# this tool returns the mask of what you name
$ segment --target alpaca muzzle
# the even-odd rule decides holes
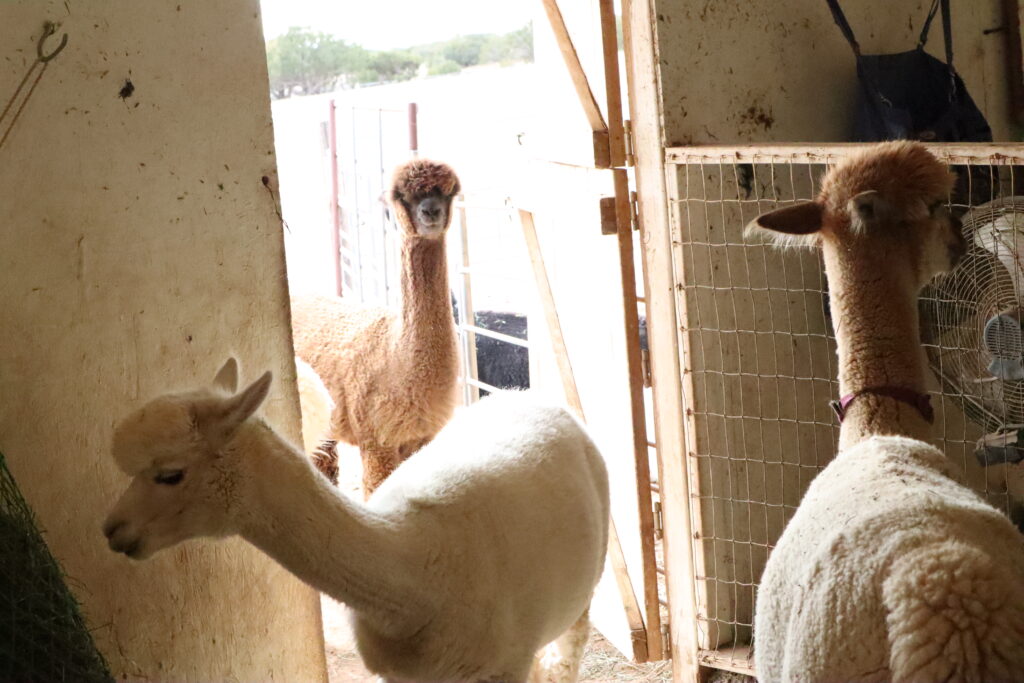
[[[126,526],[124,522],[117,522],[108,520],[104,525],[103,532],[107,538],[110,549],[115,552],[122,553],[129,557],[133,557],[138,553],[141,543],[141,538],[137,536],[131,537],[125,532]]]

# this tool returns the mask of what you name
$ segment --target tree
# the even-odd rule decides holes
[[[428,75],[442,75],[460,72],[462,67],[453,61],[445,58],[439,58],[441,59],[430,62],[427,71]]]
[[[392,82],[408,80],[416,76],[421,60],[410,52],[406,51],[386,51],[382,52],[371,53],[365,63],[356,75],[356,80],[360,83],[369,83]]]
[[[424,64],[426,73],[433,75],[452,73],[477,64],[500,63],[504,64],[533,60],[533,39],[532,24],[507,34],[482,34],[462,36],[449,40],[402,50],[371,52],[327,34],[313,31],[307,28],[292,27],[283,35],[267,42],[267,56],[272,98],[288,97],[294,94],[315,94],[344,86],[401,81],[414,78]]]
[[[470,35],[468,36],[460,36],[445,43],[442,52],[443,57],[456,63],[463,67],[472,66],[481,63],[480,57],[482,48],[490,36],[482,35]]]
[[[330,35],[293,26],[283,35],[267,42],[268,69],[273,97],[287,97],[298,92],[305,94],[319,93],[333,88],[338,79],[348,74],[354,74],[364,67],[368,59],[366,51],[361,47],[348,44]]]
[[[533,62],[533,32],[531,23],[518,30],[505,34],[486,36],[487,40],[482,46],[479,58],[479,63],[500,63],[505,64],[517,62]]]

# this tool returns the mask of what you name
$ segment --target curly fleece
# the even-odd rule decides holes
[[[392,182],[392,199],[409,201],[416,198],[420,198],[436,192],[443,196],[452,197],[460,191],[459,179],[453,169],[445,163],[424,159],[417,159],[409,162],[396,169]]]
[[[966,681],[1007,682],[1024,680],[1024,538],[1005,516],[953,478],[952,468],[939,450],[918,440],[901,437],[873,437],[842,453],[815,479],[777,545],[762,578],[755,621],[755,652],[760,682],[820,682],[843,681]]]

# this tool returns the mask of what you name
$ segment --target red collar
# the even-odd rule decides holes
[[[868,394],[872,394],[892,398],[907,404],[917,409],[925,420],[930,424],[934,423],[934,411],[928,394],[923,394],[903,387],[887,386],[881,386],[864,389],[844,396],[838,401],[831,401],[830,405],[842,424],[850,404],[859,397]]]

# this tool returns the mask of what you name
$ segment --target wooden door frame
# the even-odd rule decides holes
[[[599,169],[610,169],[612,176],[615,233],[618,239],[630,397],[630,416],[636,472],[642,567],[641,585],[644,598],[643,610],[638,609],[635,590],[626,570],[623,558],[613,564],[631,633],[634,658],[639,661],[664,659],[657,567],[655,553],[655,526],[643,392],[643,376],[639,338],[638,304],[633,256],[633,213],[627,166],[633,160],[628,151],[626,128],[622,107],[614,0],[597,0],[600,19],[603,71],[607,99],[604,113],[598,104],[556,0],[541,0],[579,101],[592,132],[594,166]],[[621,550],[613,537],[611,550],[613,561]]]
[[[660,475],[659,480],[663,519],[663,546],[669,609],[669,639],[674,681],[698,681],[699,675],[694,553],[694,536],[687,484],[689,478],[679,348],[679,319],[677,315],[666,175],[654,0],[622,0],[623,27],[630,115],[631,148],[635,163],[638,222],[641,236],[651,371],[655,418],[654,422]]]

